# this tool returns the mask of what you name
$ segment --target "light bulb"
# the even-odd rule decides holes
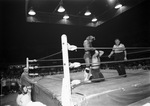
[[[62,18],[67,19],[70,17],[68,15],[63,15],[65,16]]]
[[[88,10],[87,10],[84,15],[87,16],[91,15],[91,12]]]
[[[60,6],[58,10],[58,12],[64,12],[66,10],[62,7],[64,6]]]
[[[93,18],[92,21],[92,22],[96,22],[97,20],[97,18]]]
[[[27,13],[30,15],[35,15],[37,13],[32,9]]]
[[[115,9],[118,9],[122,7],[122,4],[117,4],[115,7]]]

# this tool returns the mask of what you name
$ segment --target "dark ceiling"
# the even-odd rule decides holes
[[[63,0],[64,6],[67,12],[74,17],[70,17],[68,21],[76,23],[72,25],[64,25],[56,24],[59,20],[55,18],[59,16],[61,20],[62,19],[61,15],[56,11],[54,11],[59,4],[60,0],[28,0],[30,1],[24,0],[0,0],[0,12],[1,16],[0,27],[0,49],[1,47],[0,56],[0,64],[5,63],[14,64],[20,63],[24,63],[27,56],[31,59],[35,59],[55,53],[61,50],[61,43],[60,36],[65,33],[67,35],[69,43],[80,47],[83,45],[83,42],[86,37],[91,34],[96,37],[96,39],[93,44],[94,47],[112,47],[113,43],[114,43],[114,39],[118,38],[124,43],[126,47],[149,47],[150,41],[150,24],[149,19],[150,14],[149,10],[149,4],[150,0],[122,0],[125,2],[132,5],[130,9],[114,18],[110,17],[110,19],[106,18],[104,14],[108,14],[114,10],[116,11],[113,6],[110,10],[105,7],[105,4],[109,5],[107,0],[99,0],[94,1],[90,0],[79,0],[81,1],[73,0]],[[98,25],[98,27],[86,27],[85,20],[88,24],[88,20],[82,15],[86,9],[88,5],[89,10],[96,16],[99,16],[98,19],[100,22],[102,20],[102,16],[106,20],[104,24]],[[29,16],[25,16],[25,9],[27,11],[31,8],[29,7],[33,7],[37,13],[34,17]],[[79,51],[70,54],[70,58],[77,57],[83,57],[83,51]],[[25,20],[29,18],[32,19],[37,19],[37,21],[32,22],[28,20],[28,22]],[[110,51],[105,51],[105,55],[108,55]],[[61,55],[59,55],[53,58],[61,58]],[[103,7],[103,10],[98,8]],[[75,15],[77,19],[74,19]],[[41,23],[35,23],[39,21]],[[104,3],[103,5],[100,3]],[[80,19],[80,21],[77,20]]]
[[[26,0],[26,8],[27,22],[32,22],[51,23],[59,24],[76,25],[81,25],[85,26],[96,27],[113,18],[118,15],[119,15],[124,12],[131,8],[145,0]],[[63,3],[63,7],[67,10],[63,13],[58,13],[57,10],[61,2]],[[36,14],[35,16],[31,16],[27,14],[28,12],[31,8],[35,10]],[[123,6],[122,8],[118,9],[116,9],[114,8],[117,3],[121,3]],[[84,16],[84,14],[87,9],[91,11],[92,14],[89,16]],[[69,19],[64,21],[62,18],[63,17],[66,12],[70,17]],[[98,21],[93,23],[91,21],[93,17],[95,17],[99,20]]]

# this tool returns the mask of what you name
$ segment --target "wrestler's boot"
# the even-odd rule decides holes
[[[84,81],[89,81],[89,79],[91,75],[90,68],[85,68],[84,71]]]

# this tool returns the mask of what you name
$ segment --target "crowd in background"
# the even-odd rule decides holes
[[[21,70],[23,69],[19,69],[14,67],[15,68],[9,69],[9,68],[6,70],[1,70],[1,77],[0,75],[1,81],[0,85],[1,87],[1,93],[0,91],[1,96],[11,94],[9,93],[14,93],[18,91],[19,89],[19,83],[20,77],[23,71]]]

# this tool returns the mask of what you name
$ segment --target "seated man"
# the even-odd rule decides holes
[[[26,87],[25,85],[22,85],[21,88],[20,92],[19,92],[17,97],[16,100],[18,106],[46,106],[46,105],[42,103],[37,101],[35,102],[34,103],[31,99],[31,86]]]
[[[91,72],[92,76],[91,80],[92,82],[103,81],[105,80],[103,75],[100,71],[100,57],[105,53],[103,51],[99,51],[95,50],[95,53],[92,57],[92,61]]]
[[[26,106],[31,100],[31,89],[29,89],[24,85],[22,85],[19,92],[18,91],[18,96],[17,96],[16,101],[18,105],[19,106]]]

